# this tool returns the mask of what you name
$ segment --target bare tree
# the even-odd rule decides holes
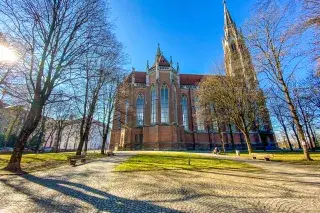
[[[291,151],[293,151],[293,147],[289,136],[289,130],[287,126],[288,124],[288,118],[291,116],[287,114],[288,110],[283,104],[281,100],[278,99],[280,98],[272,98],[269,104],[270,106],[271,111],[272,115],[276,118],[282,128],[286,138],[288,144]]]
[[[68,125],[72,125],[69,119],[72,113],[72,102],[68,102],[60,101],[62,102],[58,102],[47,105],[46,108],[49,113],[48,115],[53,118],[52,123],[53,121],[53,127],[55,135],[56,133],[54,145],[54,149],[55,153],[60,151],[60,146],[63,133],[65,129]]]
[[[248,40],[251,47],[258,70],[264,74],[268,79],[274,85],[280,90],[290,111],[290,113],[294,121],[300,139],[302,144],[305,160],[311,160],[303,128],[296,108],[293,102],[288,84],[293,74],[299,67],[301,61],[305,56],[296,54],[300,52],[293,52],[298,49],[297,38],[294,38],[290,32],[291,28],[289,20],[288,7],[281,7],[272,1],[265,10],[258,10],[250,20],[247,26],[248,36]]]
[[[62,87],[62,84],[74,77],[72,72],[76,68],[81,57],[95,46],[100,33],[106,29],[105,8],[101,0],[96,0],[5,0],[0,2],[1,27],[6,35],[10,35],[10,39],[19,46],[25,48],[20,52],[23,52],[23,65],[17,69],[21,74],[20,78],[15,80],[17,84],[11,85],[10,92],[13,97],[23,98],[30,104],[30,108],[29,112],[19,136],[9,163],[5,169],[16,172],[21,171],[20,163],[24,147],[29,137],[36,128],[41,118],[42,110],[45,105],[57,87]]]
[[[258,118],[262,118],[264,109],[263,104],[263,96],[261,92],[255,88],[248,86],[246,80],[242,78],[234,76],[214,76],[210,77],[207,77],[200,85],[199,95],[201,106],[210,106],[212,103],[214,107],[214,115],[222,123],[229,123],[230,121],[237,126],[240,131],[244,134],[249,154],[252,153],[252,149],[249,131],[250,131],[256,128],[256,123]]]
[[[117,91],[117,88],[122,78],[116,78],[115,81],[109,82],[103,86],[101,93],[102,93],[100,98],[98,101],[98,117],[100,121],[101,119],[102,125],[102,129],[100,132],[102,139],[101,154],[105,154],[106,144],[107,144],[108,134],[110,133],[112,118],[114,113],[115,99]]]
[[[84,74],[80,79],[80,88],[78,83],[78,88],[85,93],[80,97],[78,101],[79,105],[78,109],[82,116],[80,128],[80,140],[79,145],[77,151],[77,155],[81,155],[84,145],[84,150],[86,151],[89,134],[93,119],[96,112],[96,107],[101,93],[101,88],[106,84],[110,82],[114,82],[117,78],[118,73],[121,69],[121,67],[126,60],[126,56],[122,50],[122,44],[118,42],[113,34],[105,35],[101,41],[102,46],[98,46],[94,53],[91,53],[85,57],[83,66]]]

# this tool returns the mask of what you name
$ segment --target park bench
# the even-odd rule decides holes
[[[86,163],[86,155],[74,155],[76,156],[72,156],[68,157],[68,158],[70,165],[75,166],[77,161],[81,161],[81,163]]]
[[[114,155],[113,151],[108,151],[107,154],[107,156],[113,156]]]
[[[253,154],[252,157],[252,159],[257,159],[262,158],[266,161],[270,161],[270,159],[274,156],[266,155],[261,155]]]

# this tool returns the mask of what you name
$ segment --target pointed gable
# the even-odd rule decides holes
[[[162,55],[156,60],[158,60],[158,64],[161,66],[171,67],[170,66],[170,64],[166,58]]]

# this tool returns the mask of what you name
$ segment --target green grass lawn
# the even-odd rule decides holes
[[[162,170],[172,170],[176,169],[187,170],[215,169],[236,169],[243,170],[258,171],[259,169],[253,166],[249,165],[245,163],[228,160],[224,160],[207,157],[194,154],[174,152],[167,153],[167,152],[160,153],[158,152],[154,152],[156,153],[139,154],[132,157],[115,168],[115,171],[139,171]],[[189,163],[189,155],[190,157],[190,166]]]
[[[257,152],[253,153],[256,154],[259,156],[268,155],[270,156],[274,156],[270,159],[273,161],[284,162],[296,164],[309,165],[320,165],[320,153],[318,152],[311,152],[310,155],[313,160],[314,161],[306,161],[304,160],[304,156],[302,152]],[[251,159],[251,156],[246,152],[241,151],[240,157]],[[237,155],[234,153],[225,153],[228,155],[233,156]]]
[[[67,158],[69,156],[75,155],[75,152],[62,152],[60,153],[52,153],[30,154],[24,154],[22,158],[21,166],[24,171],[29,172],[44,170],[57,167],[68,163]],[[0,154],[0,169],[2,169],[6,166],[9,161],[11,155],[9,154]],[[87,153],[88,157],[89,160],[98,158],[105,157],[105,155],[102,155],[98,152],[95,153],[91,151]]]

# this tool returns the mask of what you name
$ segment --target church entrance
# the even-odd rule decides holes
[[[135,140],[133,149],[136,150],[141,150],[142,148],[143,138],[143,134],[135,134]]]

